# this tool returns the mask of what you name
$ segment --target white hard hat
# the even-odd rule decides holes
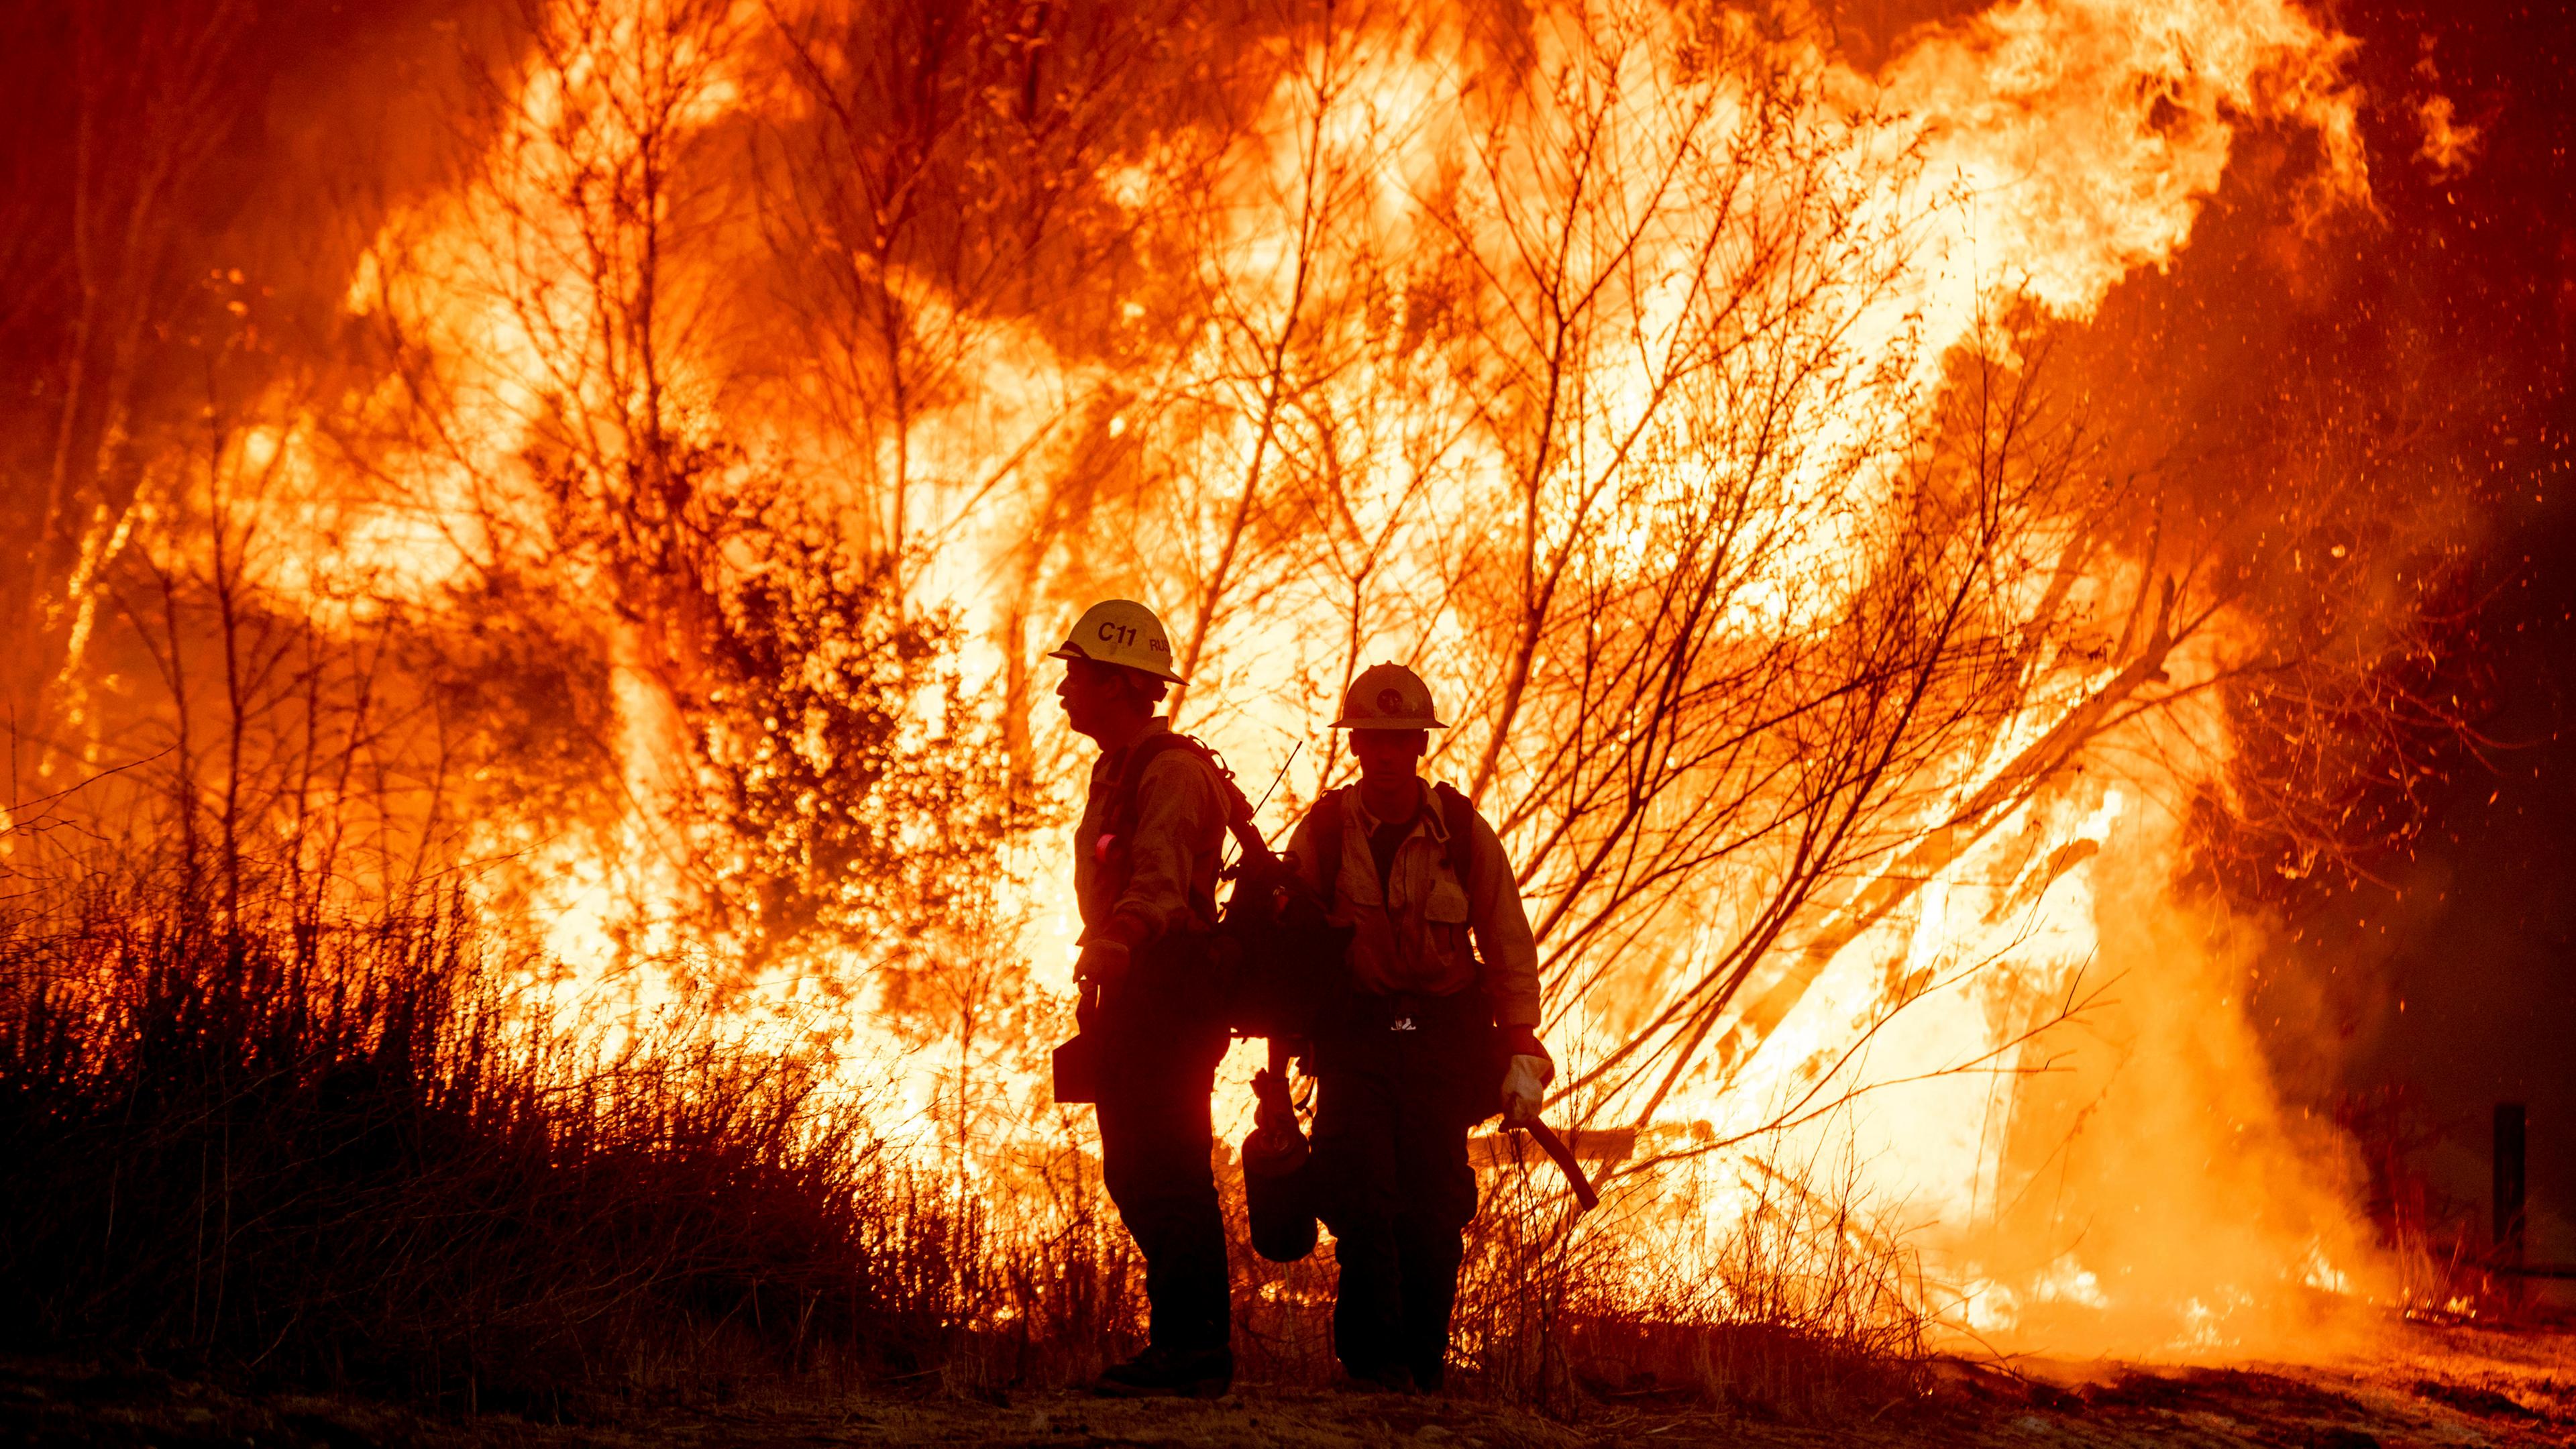
[[[1173,668],[1171,648],[1163,624],[1150,608],[1133,600],[1116,599],[1098,602],[1085,611],[1064,644],[1046,657],[1062,659],[1083,659],[1130,668],[1175,683],[1185,683]]]
[[[1360,673],[1346,692],[1341,717],[1333,721],[1333,728],[1395,730],[1447,728],[1437,717],[1428,686],[1414,671],[1395,663],[1381,663]]]

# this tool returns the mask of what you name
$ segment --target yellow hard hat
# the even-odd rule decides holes
[[[1171,648],[1163,624],[1150,608],[1133,600],[1117,599],[1098,602],[1085,611],[1064,644],[1046,657],[1062,659],[1083,659],[1130,668],[1175,683],[1185,683],[1173,668]]]
[[[1380,663],[1359,674],[1346,693],[1341,717],[1333,722],[1333,728],[1399,730],[1447,728],[1437,717],[1428,686],[1414,671],[1396,663]]]

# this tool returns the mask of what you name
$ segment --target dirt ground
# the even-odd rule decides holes
[[[1559,1449],[1618,1444],[1792,1446],[2264,1445],[2351,1449],[2372,1445],[2576,1445],[2576,1332],[2398,1325],[2373,1351],[2322,1364],[2213,1367],[2024,1361],[2009,1370],[1946,1358],[1933,1364],[1923,1392],[1801,1423],[1738,1409],[1646,1401],[1588,1405],[1572,1422],[1469,1401],[1249,1387],[1218,1402],[1115,1402],[1064,1392],[1012,1395],[1003,1403],[881,1394],[621,1413],[587,1425],[539,1424],[504,1415],[437,1417],[345,1397],[235,1392],[166,1375],[47,1360],[0,1360],[0,1444],[135,1446],[277,1446],[281,1449],[503,1449],[623,1449],[627,1446],[877,1445],[1040,1446],[1494,1446],[1498,1449]]]

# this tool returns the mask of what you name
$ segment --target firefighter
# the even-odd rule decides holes
[[[1052,657],[1065,661],[1065,676],[1056,691],[1071,728],[1099,745],[1077,834],[1076,890],[1083,927],[1076,975],[1084,993],[1084,1033],[1100,1037],[1097,1109],[1106,1187],[1146,1264],[1150,1338],[1141,1355],[1106,1369],[1094,1388],[1114,1396],[1223,1395],[1232,1381],[1226,1234],[1210,1163],[1212,1080],[1229,1041],[1220,1003],[1208,996],[1204,940],[1216,921],[1215,891],[1227,818],[1226,796],[1206,754],[1181,744],[1155,707],[1178,676],[1163,625],[1142,603],[1113,599],[1092,606]]]
[[[1303,879],[1329,902],[1333,921],[1355,929],[1347,957],[1350,991],[1317,1027],[1312,1059],[1320,1083],[1311,1168],[1324,1221],[1334,1234],[1340,1275],[1334,1321],[1335,1352],[1356,1387],[1407,1392],[1441,1387],[1465,1227],[1477,1211],[1477,1186],[1467,1156],[1467,1131],[1499,1108],[1511,1126],[1533,1121],[1555,1068],[1536,1035],[1540,1005],[1535,945],[1511,866],[1493,830],[1457,791],[1425,783],[1417,771],[1438,721],[1428,687],[1412,670],[1390,663],[1364,670],[1348,690],[1340,719],[1361,772],[1359,784],[1328,792],[1298,826],[1289,850]]]

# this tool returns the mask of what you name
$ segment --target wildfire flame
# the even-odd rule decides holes
[[[1015,836],[984,905],[919,951],[1008,963],[933,1032],[887,973],[832,946],[759,952],[711,921],[686,799],[712,680],[697,599],[782,566],[723,535],[731,518],[891,560],[904,609],[956,621],[963,716],[928,688],[915,709],[989,741],[1026,800],[1068,799],[1086,757],[1040,698],[1039,655],[1088,595],[1133,594],[1166,611],[1190,682],[1171,707],[1258,785],[1302,744],[1263,823],[1273,837],[1345,767],[1322,723],[1343,680],[1381,655],[1415,660],[1460,721],[1432,768],[1474,791],[1523,866],[1571,1089],[1551,1111],[1634,1137],[1641,1170],[1589,1231],[1659,1233],[1687,1264],[1785,1163],[1828,1168],[1916,1251],[1945,1323],[1994,1344],[2181,1354],[2312,1348],[2318,1300],[2385,1292],[2332,1135],[2281,1104],[2244,1011],[2241,979],[2265,926],[2176,891],[2193,796],[2227,777],[2232,727],[2212,685],[2263,626],[2225,604],[2180,603],[2154,533],[2087,514],[2085,457],[1963,454],[1959,407],[1984,439],[2053,328],[2080,327],[2118,286],[2174,259],[2250,133],[2306,148],[2292,211],[2310,221],[2371,204],[2343,36],[2287,0],[2010,0],[1852,58],[1822,16],[1598,1],[1496,17],[1302,11],[1223,46],[1103,22],[1088,33],[996,32],[973,80],[888,119],[834,114],[873,85],[866,18],[823,3],[559,0],[509,52],[463,179],[391,213],[345,283],[347,317],[397,358],[355,409],[389,437],[364,478],[335,463],[320,407],[239,437],[222,470],[258,478],[265,582],[312,605],[436,608],[467,580],[536,569],[608,640],[618,806],[602,830],[553,834],[496,814],[456,841],[574,969],[561,998],[613,990],[650,1009],[702,970],[783,1047],[830,1033],[854,1077],[897,1081],[928,1153],[971,1136],[973,1178],[1080,1125],[1045,1106],[1037,1050],[1071,998],[1067,832]],[[1844,807],[1799,772],[1844,745],[1829,710],[1721,749],[1680,719],[1722,690],[1757,714],[1792,680],[1921,626],[1915,607],[1971,573],[1983,631],[1926,693],[1953,723],[1889,752],[1866,820],[1819,866],[1799,825]],[[1589,673],[1704,604],[1659,715],[1610,712]],[[698,551],[651,554],[582,520],[643,516]],[[1562,803],[1621,771],[1655,782],[1630,812]],[[1689,865],[1607,886],[1639,839]],[[1684,838],[1722,805],[1761,823],[1699,846]],[[1229,1135],[1250,1120],[1242,1058],[1225,1069]],[[1154,66],[1222,63],[1201,97]],[[2032,401],[2023,425],[2068,440],[2062,416]],[[1656,592],[1684,558],[1699,590]]]

